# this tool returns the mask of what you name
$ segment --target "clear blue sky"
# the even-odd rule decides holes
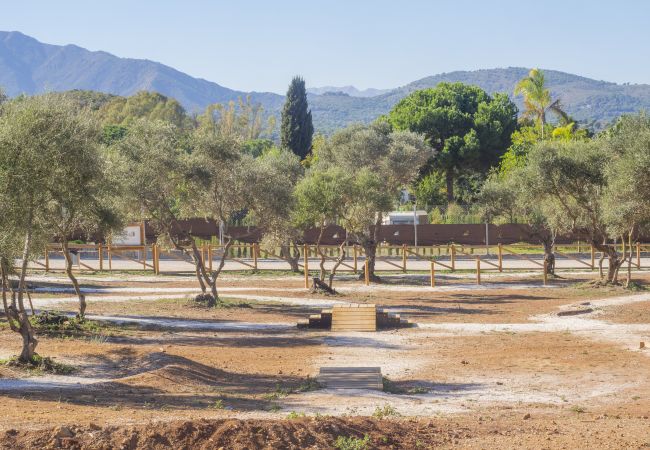
[[[358,87],[395,87],[426,76],[449,71],[513,66],[538,67],[561,70],[607,81],[641,83],[650,83],[650,0],[542,0],[534,1],[400,0],[292,1],[125,0],[21,0],[4,2],[0,8],[0,30],[22,32],[47,43],[60,44],[73,43],[92,50],[104,50],[122,57],[145,58],[161,62],[194,76],[201,77],[234,89],[283,92],[293,74],[302,74],[310,86],[353,84]]]

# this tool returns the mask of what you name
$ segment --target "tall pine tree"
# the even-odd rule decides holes
[[[305,81],[299,76],[295,76],[292,81],[287,92],[286,99],[282,112],[281,133],[281,143],[282,147],[289,149],[303,160],[310,151],[312,144],[313,128],[311,111],[308,108],[307,96],[305,86]]]

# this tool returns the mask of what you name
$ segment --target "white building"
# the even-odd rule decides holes
[[[404,225],[423,224],[428,224],[428,215],[426,211],[422,210],[417,210],[415,211],[396,211],[390,212],[384,215],[382,222],[382,224],[387,225]]]

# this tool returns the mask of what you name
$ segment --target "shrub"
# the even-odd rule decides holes
[[[366,434],[363,438],[349,437],[342,436],[338,436],[334,444],[334,447],[339,450],[365,450],[369,449],[370,441],[370,437]]]

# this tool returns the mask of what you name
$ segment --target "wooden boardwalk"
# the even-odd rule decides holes
[[[328,388],[337,389],[360,389],[383,390],[383,381],[380,367],[321,367],[317,381]]]

